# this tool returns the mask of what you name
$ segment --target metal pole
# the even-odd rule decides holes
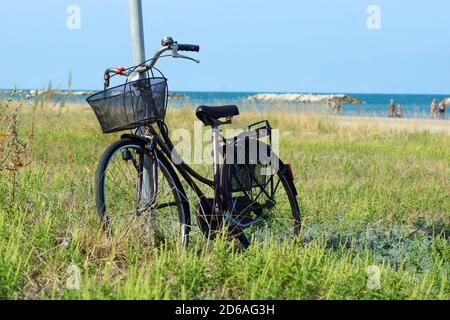
[[[129,0],[130,27],[133,56],[133,64],[138,65],[145,61],[144,29],[143,24],[142,4],[141,0]],[[150,205],[153,197],[153,187],[152,163],[152,159],[146,155],[144,157],[144,164],[141,189],[141,204],[143,207]],[[143,133],[143,128],[140,129]]]
[[[132,46],[133,52],[133,61],[134,65],[138,65],[145,61],[145,53],[144,36],[143,19],[142,8],[142,4],[141,0],[129,0],[130,23],[131,35]]]

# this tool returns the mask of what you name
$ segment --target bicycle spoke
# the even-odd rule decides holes
[[[157,173],[158,185],[158,192],[153,192],[153,177],[150,173],[150,164],[144,163],[144,156],[141,150],[135,147],[127,147],[116,151],[109,163],[103,179],[105,196],[106,217],[114,233],[121,233],[137,229],[144,236],[151,235],[155,244],[178,237],[180,230],[179,211],[179,202],[175,196],[178,192],[162,172]],[[147,198],[143,202],[142,188],[149,188]],[[130,159],[124,159],[121,150],[128,150]],[[144,184],[144,179],[149,179],[148,183]],[[146,177],[146,169],[150,175]]]
[[[283,184],[280,174],[274,174],[262,184],[252,175],[253,186],[249,192],[242,192],[233,193],[231,208],[232,216],[238,224],[230,228],[232,232],[239,232],[241,223],[244,228],[244,233],[247,239],[252,239],[253,241],[262,242],[271,239],[275,239],[278,241],[284,241],[293,238],[297,232],[299,223],[294,218],[290,201],[284,188],[280,188]],[[245,242],[243,236],[237,235],[240,240]],[[269,186],[270,190],[266,190]]]

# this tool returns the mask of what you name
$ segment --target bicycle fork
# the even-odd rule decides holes
[[[138,191],[137,208],[146,209],[151,208],[152,205],[156,197],[158,190],[158,161],[156,153],[154,150],[154,145],[153,141],[147,145],[146,148],[149,152],[148,155],[144,150],[139,154],[138,175],[138,181],[137,185]]]

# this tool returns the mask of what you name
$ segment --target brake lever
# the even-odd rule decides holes
[[[195,59],[191,57],[183,55],[181,55],[177,53],[177,55],[173,57],[176,58],[180,58],[190,60],[197,63],[198,65],[200,62],[200,60]]]
[[[192,58],[188,56],[182,55],[178,53],[178,45],[176,42],[170,47],[171,49],[171,53],[173,58],[178,58],[185,59],[193,61],[197,63],[200,63],[200,61],[196,59]]]

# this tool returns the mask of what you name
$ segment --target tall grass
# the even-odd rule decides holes
[[[19,174],[15,202],[11,197],[9,180],[4,171],[0,173],[0,299],[176,299],[363,299],[449,299],[448,273],[450,265],[449,229],[450,151],[447,134],[373,129],[366,127],[342,127],[335,118],[277,111],[245,112],[233,123],[236,128],[261,119],[269,119],[274,127],[281,129],[281,157],[292,162],[304,219],[301,239],[290,243],[255,245],[245,252],[235,250],[233,244],[220,239],[212,243],[197,240],[187,251],[169,243],[159,248],[148,247],[136,235],[108,238],[100,231],[94,207],[93,180],[98,159],[103,151],[118,135],[101,135],[94,114],[84,105],[67,105],[63,110],[47,104],[36,114],[33,163]],[[180,110],[169,110],[167,117],[168,127],[192,129],[194,117],[193,107]],[[381,270],[380,288],[370,289],[367,284],[370,274],[368,266],[377,265]],[[32,119],[31,110],[21,113],[21,127],[25,134],[30,130]],[[195,165],[197,170],[207,174],[211,170],[202,165]],[[68,285],[74,277],[78,278],[79,288]]]

